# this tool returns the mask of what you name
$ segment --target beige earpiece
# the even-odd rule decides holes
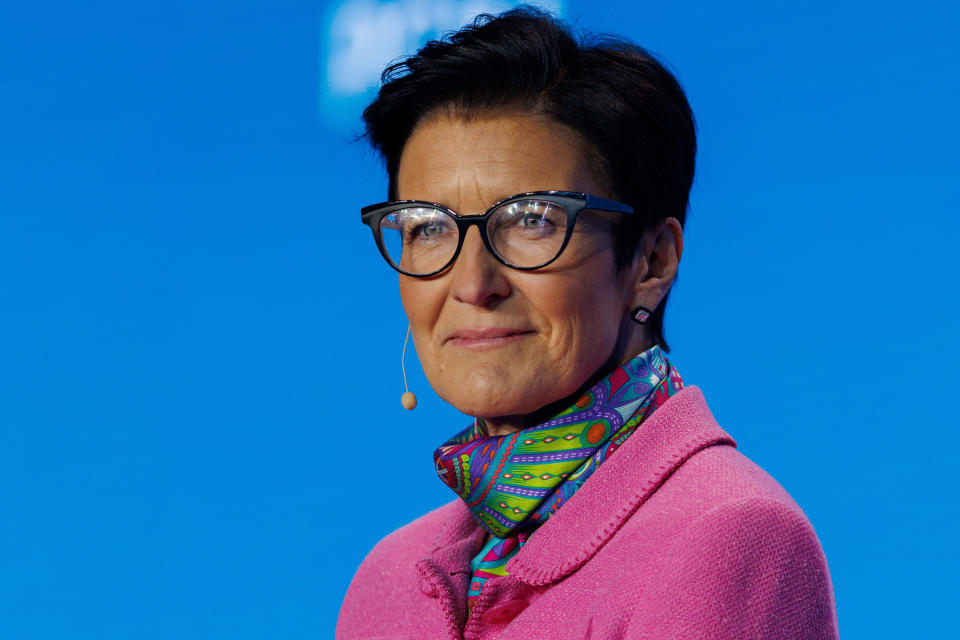
[[[417,399],[414,393],[410,392],[407,385],[407,379],[405,369],[405,356],[407,344],[410,336],[411,329],[408,324],[408,331],[407,331],[403,347],[401,362],[401,366],[403,375],[405,391],[401,397],[401,403],[404,409],[409,410],[415,409],[417,405]]]

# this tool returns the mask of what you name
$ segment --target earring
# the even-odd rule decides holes
[[[651,316],[653,312],[645,307],[641,306],[637,306],[632,310],[631,315],[634,321],[640,324],[644,324],[648,321]]]

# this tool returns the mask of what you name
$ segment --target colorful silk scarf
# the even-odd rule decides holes
[[[653,411],[683,387],[682,378],[655,345],[599,381],[570,407],[548,422],[504,436],[487,436],[481,419],[437,448],[434,456],[437,472],[441,479],[463,499],[481,526],[491,533],[491,538],[471,563],[473,575],[468,592],[468,605],[470,609],[489,577],[506,575],[506,563],[525,543],[533,531],[561,507],[599,466],[626,440]]]

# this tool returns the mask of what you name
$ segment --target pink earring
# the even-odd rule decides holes
[[[648,321],[651,316],[653,312],[645,307],[641,306],[637,306],[632,310],[631,315],[634,321],[640,324],[644,324]]]

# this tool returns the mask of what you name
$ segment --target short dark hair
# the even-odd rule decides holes
[[[382,85],[375,100],[364,110],[365,137],[384,158],[389,179],[388,199],[396,199],[396,179],[403,147],[416,127],[431,116],[445,112],[464,117],[517,111],[547,118],[573,130],[583,142],[597,180],[609,190],[607,196],[631,205],[638,215],[626,216],[613,230],[617,269],[623,269],[633,259],[644,233],[671,215],[684,225],[695,165],[696,125],[685,94],[674,76],[648,50],[621,38],[584,35],[578,40],[567,25],[545,11],[525,6],[496,15],[482,14],[471,24],[438,40],[430,41],[413,56],[391,65],[382,73]],[[647,324],[649,338],[669,352],[662,328],[666,296]]]

